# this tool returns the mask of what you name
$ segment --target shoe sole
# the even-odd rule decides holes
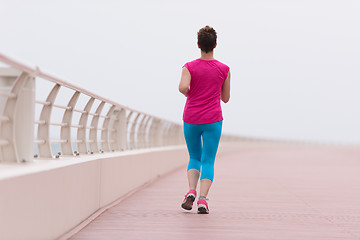
[[[183,203],[182,203],[181,207],[186,210],[191,210],[193,205],[194,200],[195,202],[195,197],[193,196],[189,196],[185,199],[187,200]]]
[[[198,212],[196,213],[201,214],[209,214],[209,212],[206,208],[206,207],[201,206],[199,207],[198,208]]]

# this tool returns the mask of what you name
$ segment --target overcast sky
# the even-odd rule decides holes
[[[181,123],[185,99],[177,90],[183,64],[199,57],[200,53],[196,45],[196,34],[199,28],[209,25],[215,28],[218,34],[218,46],[215,51],[215,58],[229,65],[232,73],[230,102],[223,106],[224,122],[223,129],[225,133],[256,137],[334,142],[339,143],[360,143],[360,2],[355,0],[296,0],[198,1],[192,0],[172,1],[168,0],[146,1],[88,1],[64,0],[60,1],[0,0],[0,52],[32,66],[38,65],[42,70],[121,104]]]

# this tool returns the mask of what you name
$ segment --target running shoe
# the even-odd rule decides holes
[[[202,199],[199,199],[197,203],[198,209],[198,214],[208,214],[209,212],[209,210],[207,200],[209,199],[200,198]]]
[[[185,196],[185,197],[181,206],[183,209],[187,210],[191,210],[196,197],[196,190],[191,189]]]

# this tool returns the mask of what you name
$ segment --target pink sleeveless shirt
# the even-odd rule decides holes
[[[223,120],[222,111],[220,103],[220,98],[222,85],[228,74],[229,70],[228,66],[216,60],[208,60],[196,59],[196,60],[189,62],[184,65],[189,71],[191,76],[190,89],[188,93],[183,115],[183,121],[190,124],[205,124],[212,123]]]

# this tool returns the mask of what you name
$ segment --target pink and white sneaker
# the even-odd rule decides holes
[[[201,214],[209,214],[209,210],[207,200],[209,199],[202,198],[198,200],[197,204],[198,208],[198,212],[196,213]]]
[[[190,210],[192,209],[193,203],[195,201],[196,195],[196,190],[191,189],[185,196],[185,197],[181,206],[183,209]]]

